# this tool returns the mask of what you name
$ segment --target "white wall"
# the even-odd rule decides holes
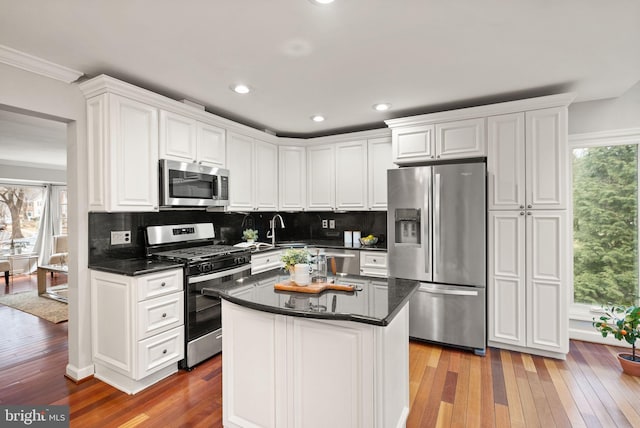
[[[636,128],[640,128],[640,81],[623,95],[617,98],[577,103],[570,105],[568,110],[569,114],[568,118],[569,134],[578,134],[603,131]]]
[[[60,121],[67,123],[67,180],[69,195],[69,251],[71,256],[69,262],[69,361],[67,367],[67,375],[74,379],[80,379],[94,374],[91,356],[89,277],[87,268],[88,262],[87,234],[88,226],[87,196],[86,143],[86,123],[85,100],[80,90],[73,84],[68,84],[0,63],[0,108]]]

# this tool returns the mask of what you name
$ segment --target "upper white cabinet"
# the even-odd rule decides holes
[[[303,211],[306,207],[306,151],[305,147],[293,146],[279,146],[278,149],[279,163],[278,161],[279,171],[278,181],[279,189],[279,210],[284,211]]]
[[[229,186],[229,204],[227,208],[230,211],[277,211],[278,180],[277,167],[277,146],[248,137],[237,133],[229,132],[227,148],[227,167],[230,171]]]
[[[565,106],[545,109],[488,117],[488,145],[489,209],[566,209],[566,190],[567,110]]]
[[[347,142],[335,144],[335,173],[336,175],[335,208],[339,210],[364,210],[368,208],[367,201],[368,188],[367,185],[367,140]]]
[[[173,112],[160,110],[160,135],[159,158],[164,159],[169,159],[186,162],[196,162],[202,165],[217,167],[224,167],[225,161],[225,130]]]
[[[93,211],[124,212],[139,211],[158,211],[158,109],[148,105],[116,94],[105,93],[88,99],[87,107],[89,192],[89,209]]]
[[[335,144],[313,146],[307,147],[307,208],[310,210],[333,210],[335,207]]]
[[[391,138],[386,137],[368,140],[368,207],[372,210],[387,210],[387,170],[397,168],[397,165],[393,163]]]
[[[407,126],[392,125],[393,161],[398,164],[407,164],[427,161],[463,158],[481,157],[486,155],[486,142],[485,117],[439,123],[423,124]]]

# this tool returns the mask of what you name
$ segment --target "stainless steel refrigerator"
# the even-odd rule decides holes
[[[472,349],[477,354],[484,355],[486,347],[486,167],[484,162],[463,163],[402,168],[388,170],[388,251],[390,276],[420,281],[420,287],[410,301],[409,335],[414,338]]]

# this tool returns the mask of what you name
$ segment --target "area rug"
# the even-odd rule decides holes
[[[14,308],[19,310],[39,317],[53,323],[60,323],[68,320],[68,305],[54,300],[38,296],[36,290],[19,293],[0,296],[0,304]]]

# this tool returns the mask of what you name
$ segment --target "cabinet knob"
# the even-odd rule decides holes
[[[526,207],[524,205],[519,205],[521,206],[518,208],[523,209]]]
[[[372,262],[377,263],[377,260],[375,259],[372,260],[374,261]]]
[[[270,261],[270,259],[266,259],[266,263],[269,263]]]
[[[437,155],[438,160],[440,157],[440,155]]]
[[[162,353],[165,354],[167,354],[167,350],[165,348]]]
[[[163,282],[161,283],[161,287],[163,287],[167,284],[164,282]]]
[[[520,215],[524,215],[524,211],[522,211],[521,210]]]
[[[429,158],[434,159],[434,155],[433,155]]]
[[[163,313],[162,316],[162,318],[166,318],[167,314],[165,313]]]
[[[529,204],[528,203],[527,208],[531,209],[533,207],[531,206],[533,205]]]
[[[527,214],[528,215],[532,215],[532,212],[528,211]]]

